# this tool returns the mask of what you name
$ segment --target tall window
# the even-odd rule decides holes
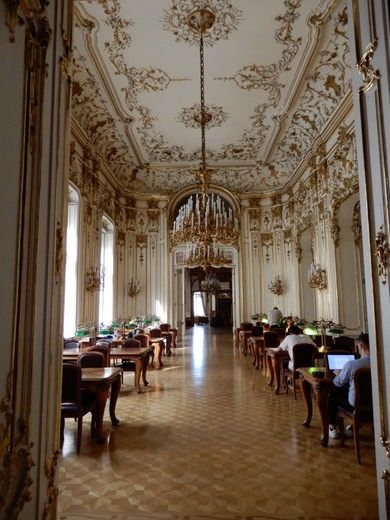
[[[101,250],[101,264],[104,275],[104,285],[103,289],[100,293],[99,306],[99,323],[109,324],[113,319],[113,280],[114,258],[114,227],[111,221],[107,217],[103,216],[102,223]]]
[[[66,338],[74,336],[77,323],[77,302],[78,272],[78,241],[79,219],[79,196],[75,189],[69,186],[68,205],[68,215],[67,226],[66,249],[65,277],[64,306],[63,335]]]

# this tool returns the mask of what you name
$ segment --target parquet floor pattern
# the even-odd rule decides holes
[[[149,388],[139,396],[133,388],[134,375],[127,372],[117,406],[117,415],[121,422],[117,428],[111,427],[106,410],[105,427],[109,435],[106,445],[98,445],[90,441],[88,419],[84,419],[81,453],[77,456],[75,448],[75,423],[68,419],[59,473],[58,518],[66,520],[99,519],[166,520],[360,520],[377,518],[377,505],[373,442],[369,430],[362,444],[362,466],[356,465],[352,440],[322,448],[319,443],[320,423],[316,409],[310,430],[301,425],[306,414],[300,395],[296,402],[291,395],[274,395],[264,376],[253,368],[249,357],[245,358],[233,346],[231,333],[195,326],[179,344],[172,357],[164,359],[165,367],[162,371],[148,371]]]

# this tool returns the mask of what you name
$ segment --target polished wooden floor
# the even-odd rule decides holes
[[[311,428],[307,430],[301,424],[306,413],[300,395],[295,402],[291,395],[274,395],[264,376],[254,369],[249,358],[243,357],[233,345],[231,333],[210,329],[206,326],[195,326],[179,344],[172,357],[163,359],[166,364],[164,370],[148,372],[150,387],[140,396],[133,389],[134,373],[126,373],[117,408],[117,415],[121,422],[117,428],[112,428],[106,412],[105,427],[109,435],[106,445],[97,445],[89,440],[89,422],[85,419],[81,452],[77,457],[75,450],[75,423],[68,419],[59,476],[58,518],[69,520],[84,519],[239,520],[243,519],[360,520],[377,518],[376,488],[373,443],[368,430],[362,445],[362,466],[356,465],[352,440],[347,440],[342,447],[337,440],[327,448],[319,447],[320,426],[318,414],[314,415]]]

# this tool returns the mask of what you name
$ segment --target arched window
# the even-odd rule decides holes
[[[99,322],[108,325],[113,319],[113,296],[114,246],[114,224],[105,216],[103,216],[102,221],[101,250],[101,265],[104,276],[104,284],[103,289],[100,293],[99,306]]]
[[[68,216],[67,225],[66,248],[65,278],[64,299],[64,307],[63,336],[66,338],[74,336],[77,323],[77,299],[78,277],[78,244],[79,222],[79,195],[75,189],[69,186],[68,193]]]

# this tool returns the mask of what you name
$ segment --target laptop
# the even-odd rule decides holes
[[[327,359],[328,366],[329,370],[341,370],[347,362],[354,360],[355,360],[355,355],[353,354],[328,354]]]

